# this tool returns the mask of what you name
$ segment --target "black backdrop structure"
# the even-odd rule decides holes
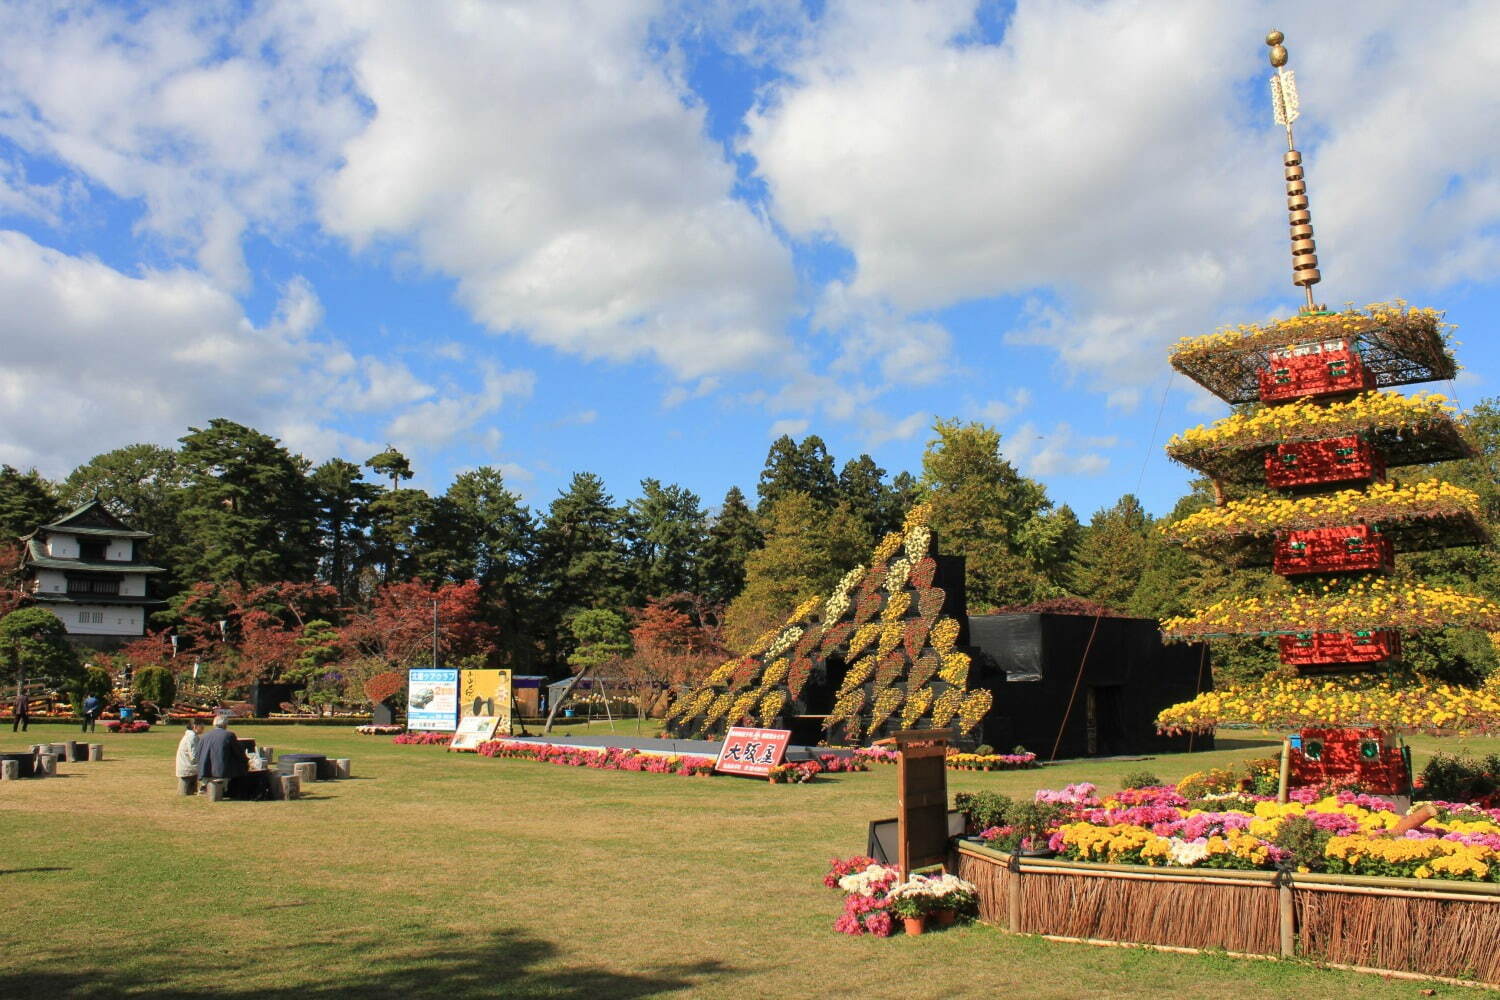
[[[1041,613],[976,615],[968,618],[970,642],[983,684],[994,690],[994,707],[982,724],[983,741],[1003,753],[1020,744],[1046,760],[1056,751],[1056,757],[1105,756],[1188,750],[1189,737],[1157,735],[1153,721],[1159,711],[1212,688],[1212,673],[1206,648],[1200,644],[1164,644],[1155,620]],[[1191,744],[1194,750],[1213,749],[1212,737],[1199,735]]]

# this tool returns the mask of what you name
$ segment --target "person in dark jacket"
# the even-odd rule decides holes
[[[200,784],[211,779],[231,780],[245,774],[248,769],[246,754],[240,746],[235,733],[227,728],[227,717],[221,715],[214,718],[212,730],[201,739],[198,748],[198,772]]]
[[[96,731],[96,723],[103,706],[102,700],[94,694],[90,694],[82,701],[82,731]]]
[[[14,712],[13,731],[29,731],[29,696],[23,691],[19,691],[15,701]]]

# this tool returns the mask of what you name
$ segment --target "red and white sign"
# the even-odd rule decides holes
[[[791,734],[788,730],[761,729],[752,727],[731,727],[727,733],[715,765],[715,770],[724,773],[766,777],[771,770],[782,762]]]

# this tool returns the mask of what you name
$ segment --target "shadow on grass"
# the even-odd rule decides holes
[[[61,867],[53,866],[51,867],[36,867],[4,870],[0,870],[0,876],[27,873],[38,873],[55,872],[72,871],[72,867]]]
[[[106,961],[101,966],[39,969],[0,974],[0,997],[97,998],[149,997],[153,1000],[291,1000],[345,997],[453,1000],[468,997],[538,998],[542,1000],[592,1000],[596,998],[642,998],[695,990],[705,977],[737,974],[733,968],[715,960],[637,968],[625,971],[589,965],[540,968],[560,957],[558,944],[515,930],[506,929],[433,942],[421,953],[391,957],[391,945],[370,943],[341,947],[337,941],[304,940],[302,944],[291,943],[255,961],[251,967],[220,966],[212,985],[191,988],[172,984],[169,969],[123,969]],[[278,984],[258,979],[279,963],[287,968]],[[351,971],[340,976],[318,966],[323,959]],[[248,974],[257,977],[256,983],[242,982]]]

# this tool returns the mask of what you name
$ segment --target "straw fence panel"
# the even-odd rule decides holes
[[[1122,943],[1194,950],[1211,949],[1246,955],[1298,955],[1334,965],[1420,976],[1442,977],[1500,985],[1500,885],[1294,874],[1287,886],[1279,886],[1273,873],[1140,867],[1018,858],[966,842],[958,844],[952,868],[978,888],[980,920],[1011,931],[1102,943]]]

